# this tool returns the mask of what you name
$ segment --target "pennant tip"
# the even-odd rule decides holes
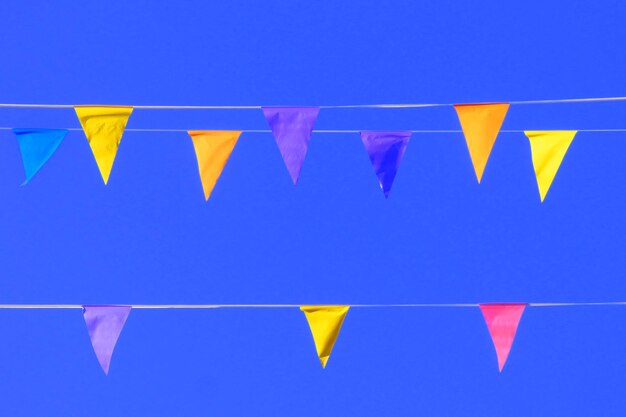
[[[100,358],[98,358],[98,361],[105,376],[108,376],[110,366],[110,362],[108,365],[106,362],[100,362]]]
[[[300,169],[293,169],[289,167],[288,168],[289,174],[291,178],[294,185],[295,186],[297,186],[299,181],[300,171]],[[297,172],[292,172],[295,171]]]

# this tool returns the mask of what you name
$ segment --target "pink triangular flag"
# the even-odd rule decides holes
[[[499,368],[501,372],[505,364],[515,337],[518,325],[526,304],[517,303],[515,304],[480,304],[480,308],[484,317],[497,353]]]
[[[91,342],[99,362],[105,374],[108,375],[111,358],[114,349],[120,334],[131,310],[131,306],[83,306],[83,311],[85,322],[86,322]]]

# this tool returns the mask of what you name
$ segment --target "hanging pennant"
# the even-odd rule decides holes
[[[325,368],[330,355],[341,328],[343,322],[350,306],[301,306],[300,308],[304,313],[310,327],[312,333],[318,356],[323,368]]]
[[[83,313],[93,348],[100,364],[105,374],[108,375],[112,355],[117,341],[131,310],[131,306],[83,306]]]
[[[542,203],[543,202],[564,157],[577,132],[573,130],[568,131],[524,131],[530,142],[533,164]]]
[[[496,103],[492,104],[458,104],[454,105],[463,131],[477,178],[479,184],[497,136],[500,130],[509,107],[509,103]]]
[[[316,107],[262,107],[264,115],[274,135],[277,145],[294,184],[297,185],[302,167],[307,151],[314,124],[318,116],[320,108]]]
[[[480,308],[485,320],[497,353],[498,362],[500,373],[505,364],[512,346],[519,322],[526,305],[527,304],[480,304]]]
[[[361,131],[361,138],[379,181],[380,186],[386,198],[387,198],[391,188],[407,146],[411,135],[411,131]]]
[[[76,106],[75,110],[89,143],[105,184],[107,184],[110,174],[121,140],[128,119],[133,109],[132,107],[125,107],[103,106],[99,107],[83,106]]]
[[[26,178],[22,185],[27,184],[55,152],[69,131],[62,129],[29,129],[15,128],[13,131],[18,141],[23,163]]]
[[[208,200],[215,185],[231,153],[234,148],[242,131],[215,131],[205,130],[203,131],[188,131],[193,143],[196,154],[200,176],[206,200]]]

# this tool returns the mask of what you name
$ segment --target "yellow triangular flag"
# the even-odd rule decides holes
[[[132,107],[125,107],[103,106],[98,107],[86,106],[76,106],[75,110],[88,140],[105,184],[108,182],[109,177],[122,136],[128,119],[133,109]]]
[[[577,132],[573,130],[571,131],[524,131],[525,135],[529,138],[531,147],[532,159],[538,186],[542,202],[543,202],[564,157]]]
[[[188,131],[193,143],[197,159],[199,171],[204,191],[205,199],[208,200],[213,189],[242,131]]]
[[[465,137],[477,178],[480,183],[490,154],[509,107],[509,103],[496,103],[492,104],[460,104],[454,105]]]
[[[312,333],[318,356],[324,369],[325,367],[337,338],[343,322],[350,306],[301,306],[300,309],[304,312]]]

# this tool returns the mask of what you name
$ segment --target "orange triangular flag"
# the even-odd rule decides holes
[[[573,130],[569,131],[525,131],[524,133],[529,139],[531,147],[532,159],[540,194],[541,200],[543,202],[564,157],[577,132],[578,131]]]
[[[208,200],[213,189],[242,131],[206,131],[188,131],[193,143],[195,149],[199,171],[204,191],[205,199]]]
[[[458,104],[454,105],[465,137],[477,178],[480,183],[490,154],[509,107],[509,103],[496,103],[492,104]]]
[[[324,369],[326,365],[348,310],[350,306],[301,306],[300,309],[304,312],[312,333],[318,356]]]

